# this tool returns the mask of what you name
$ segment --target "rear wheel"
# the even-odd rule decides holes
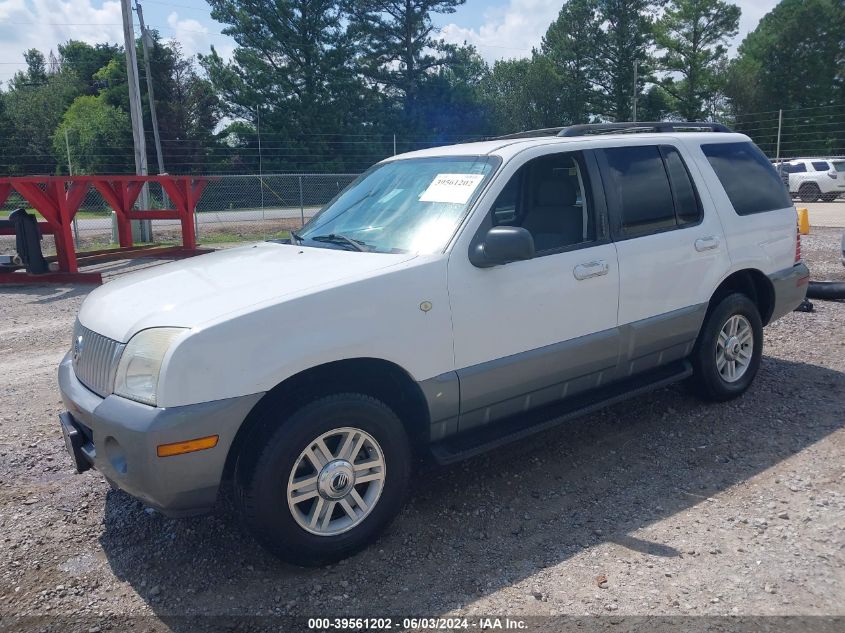
[[[823,202],[832,202],[838,197],[838,193],[826,193],[828,194],[823,194],[821,197]]]
[[[799,189],[799,197],[802,202],[808,203],[818,201],[821,196],[821,192],[817,184],[813,183],[803,183]]]
[[[724,298],[709,312],[696,343],[692,358],[694,368],[693,385],[702,397],[715,401],[724,401],[737,397],[746,391],[752,382],[759,368],[763,344],[762,323],[757,306],[746,295],[735,293]]]
[[[362,394],[341,394],[320,399],[301,408],[280,425],[262,447],[251,453],[257,456],[253,464],[239,465],[236,483],[240,504],[247,524],[261,544],[283,560],[305,566],[330,563],[353,554],[374,540],[401,509],[407,488],[411,457],[407,438],[400,420],[384,403]]]

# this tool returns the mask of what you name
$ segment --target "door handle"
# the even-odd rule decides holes
[[[603,260],[597,260],[595,261],[589,262],[576,265],[573,271],[574,277],[578,280],[582,280],[607,274],[609,269],[607,262]]]
[[[710,236],[697,239],[694,244],[695,248],[698,252],[702,252],[715,249],[719,247],[720,241],[717,236]]]

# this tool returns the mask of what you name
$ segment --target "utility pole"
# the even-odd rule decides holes
[[[780,157],[781,133],[782,129],[782,116],[783,110],[779,108],[778,125],[777,137],[776,158],[779,163]]]
[[[132,126],[136,175],[147,175],[148,171],[143,123],[143,114],[137,74],[137,59],[130,0],[121,0],[122,15],[129,95],[130,111]],[[152,237],[150,223],[147,219],[147,221],[133,222],[133,237],[139,241],[151,241]],[[149,209],[149,200],[148,189],[145,185],[141,193],[141,205],[143,209]]]
[[[637,112],[638,90],[638,62],[635,60],[633,63],[633,103],[632,122],[637,123]]]
[[[136,10],[138,15],[141,32],[141,36],[149,104],[155,143],[159,175],[167,172],[164,165],[157,119],[154,91],[154,84],[150,65],[149,42],[152,38],[145,26],[141,4],[136,0]]]

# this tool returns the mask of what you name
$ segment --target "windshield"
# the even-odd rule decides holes
[[[299,231],[293,234],[293,242],[306,245],[375,252],[435,253],[446,246],[500,160],[487,156],[455,157],[404,159],[376,165],[365,173],[316,215]]]

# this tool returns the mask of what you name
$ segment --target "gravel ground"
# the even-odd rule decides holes
[[[112,491],[96,471],[75,475],[65,452],[56,417],[62,409],[54,371],[68,344],[74,316],[88,288],[23,287],[0,290],[0,519],[0,629],[40,628],[46,621],[93,631],[143,622],[142,630],[193,627],[179,617],[189,615],[505,615],[845,615],[845,303],[815,302],[815,313],[792,313],[766,329],[763,364],[754,386],[740,400],[704,406],[679,387],[661,390],[449,469],[425,468],[417,475],[409,505],[381,540],[354,558],[327,568],[305,571],[273,560],[245,534],[225,497],[213,515],[170,521],[121,492]],[[804,256],[819,278],[844,278],[838,256],[839,231],[818,229],[804,239]],[[107,264],[105,272],[119,273],[149,262]],[[21,620],[14,616],[67,616],[59,619]],[[82,616],[105,617],[104,623],[83,624]]]

